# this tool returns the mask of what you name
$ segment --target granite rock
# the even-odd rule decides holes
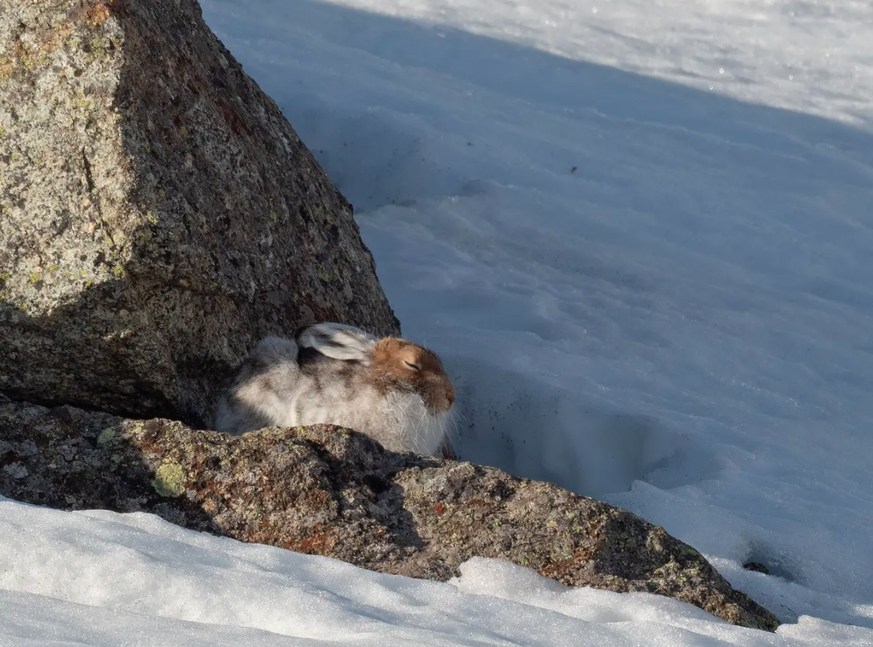
[[[217,390],[256,340],[269,333],[290,334],[300,325],[334,319],[363,327],[378,335],[399,334],[399,325],[377,281],[373,259],[361,240],[349,203],[338,193],[277,107],[257,86],[204,23],[196,0],[25,0],[0,0],[0,349],[0,389],[14,398],[50,404],[69,404],[138,417],[167,417],[207,426]]]

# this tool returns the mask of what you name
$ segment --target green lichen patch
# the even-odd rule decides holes
[[[185,493],[185,473],[183,468],[177,463],[170,461],[164,463],[157,469],[155,478],[152,481],[152,486],[161,496],[170,497],[178,497]]]
[[[102,446],[106,446],[112,444],[116,439],[116,433],[111,427],[107,427],[102,430],[98,436],[97,441],[98,445]]]

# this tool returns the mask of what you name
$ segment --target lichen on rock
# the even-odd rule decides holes
[[[185,471],[178,463],[172,462],[165,462],[157,468],[152,484],[157,493],[166,497],[174,497],[181,496],[185,491],[184,481],[185,479]]]

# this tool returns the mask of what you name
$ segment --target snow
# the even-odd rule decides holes
[[[873,261],[873,52],[869,45],[873,5],[863,1],[627,0],[344,0],[340,2],[203,0],[205,19],[253,77],[273,97],[355,209],[365,241],[375,254],[379,276],[408,336],[439,351],[456,383],[461,420],[456,444],[461,458],[548,480],[634,511],[702,551],[732,583],[775,612],[785,623],[775,635],[730,626],[689,605],[656,596],[565,589],[524,569],[490,560],[470,560],[456,583],[438,584],[369,573],[335,561],[186,532],[145,514],[63,513],[0,500],[0,645],[152,645],[171,637],[178,644],[667,645],[873,645]],[[741,568],[749,560],[767,565],[770,576]]]
[[[96,647],[150,647],[161,644],[219,647],[297,645],[371,645],[375,647],[417,645],[497,645],[566,646],[583,644],[628,647],[642,644],[667,647],[733,645],[794,647],[841,644],[869,645],[871,631],[804,617],[799,624],[780,628],[778,635],[731,626],[694,607],[661,596],[568,589],[525,568],[494,560],[472,559],[463,566],[461,577],[448,585],[368,572],[335,560],[297,554],[279,548],[247,544],[178,528],[152,515],[93,512],[65,513],[0,499],[0,646],[85,645]]]

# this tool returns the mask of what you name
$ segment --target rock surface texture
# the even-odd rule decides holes
[[[387,452],[366,436],[331,426],[267,430],[238,437],[212,432],[193,431],[180,423],[163,420],[136,421],[65,407],[52,408],[9,402],[0,403],[0,494],[22,501],[68,509],[104,508],[123,512],[148,510],[185,527],[341,559],[371,570],[443,581],[458,573],[458,565],[471,556],[504,558],[571,586],[587,585],[617,591],[647,591],[687,601],[731,623],[773,631],[779,624],[775,617],[721,577],[697,551],[629,512],[569,492],[550,484],[515,478],[500,471],[464,463]]]
[[[371,253],[364,247],[347,201],[338,193],[272,101],[252,81],[204,23],[195,0],[0,0],[0,349],[0,389],[16,398],[51,404],[64,403],[142,417],[163,416],[207,425],[217,389],[257,339],[269,333],[291,333],[298,326],[320,320],[344,321],[383,335],[399,333],[398,324],[378,283]]]

